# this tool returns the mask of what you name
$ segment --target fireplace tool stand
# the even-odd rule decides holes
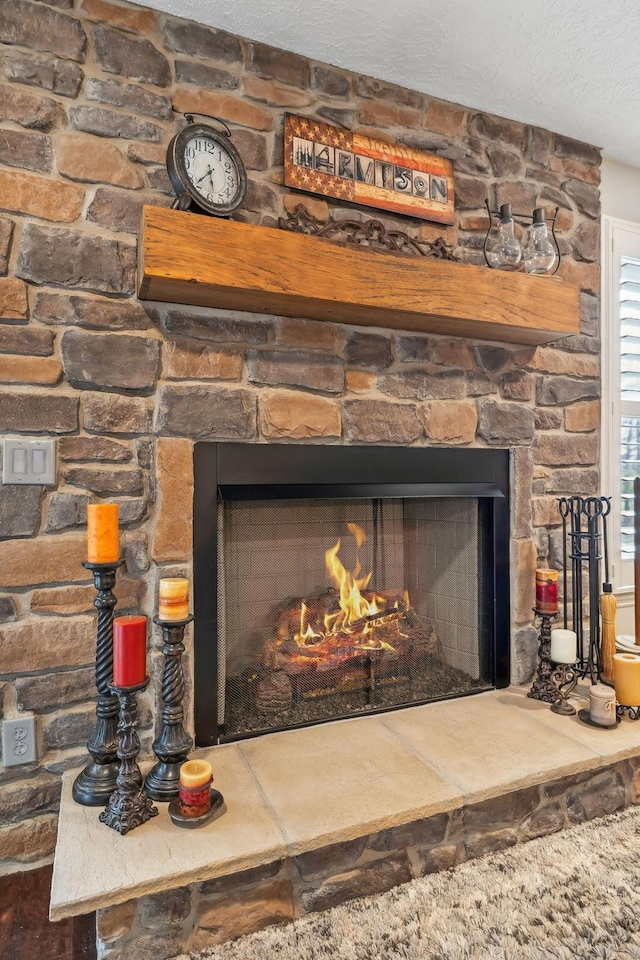
[[[149,680],[147,677],[143,683],[127,687],[110,687],[112,693],[119,698],[120,710],[118,729],[120,735],[118,753],[121,763],[117,778],[116,788],[112,794],[106,807],[99,817],[101,822],[114,829],[122,835],[139,826],[158,814],[158,810],[144,792],[142,774],[137,762],[140,744],[136,729],[138,724],[137,694],[148,686]]]
[[[611,509],[611,497],[589,497],[573,496],[568,498],[558,498],[559,510],[562,519],[564,572],[563,620],[566,628],[569,621],[569,592],[567,588],[567,542],[569,546],[571,605],[571,628],[577,634],[578,661],[575,667],[578,678],[588,678],[592,684],[601,682],[613,685],[602,676],[601,632],[600,625],[601,562],[604,548],[605,570],[605,582],[609,578],[606,536],[606,519]],[[583,623],[588,617],[588,633]]]
[[[179,792],[179,774],[181,765],[186,760],[194,742],[183,726],[184,712],[182,704],[185,693],[185,684],[182,663],[182,656],[185,650],[183,642],[185,627],[193,620],[192,615],[184,620],[168,622],[155,617],[153,622],[162,628],[163,636],[162,651],[165,659],[162,682],[162,723],[161,732],[153,744],[153,750],[158,760],[146,777],[145,790],[148,797],[161,802],[168,802],[177,797]]]
[[[113,592],[117,571],[124,561],[106,563],[83,562],[83,566],[92,572],[97,595],[94,604],[97,610],[97,633],[95,679],[98,695],[96,710],[97,721],[87,745],[92,761],[83,769],[74,782],[72,790],[73,799],[80,804],[90,806],[104,806],[115,789],[118,772],[118,698],[111,690],[113,670],[113,613],[117,600]]]

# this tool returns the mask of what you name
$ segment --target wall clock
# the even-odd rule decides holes
[[[171,184],[177,196],[173,204],[174,209],[188,210],[193,204],[210,215],[227,217],[242,204],[246,193],[247,181],[245,168],[239,153],[230,140],[231,133],[222,120],[223,131],[206,124],[195,122],[193,115],[185,114],[188,124],[170,141],[167,152],[167,170]]]

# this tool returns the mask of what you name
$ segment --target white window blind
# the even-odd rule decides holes
[[[633,479],[640,474],[640,225],[604,215],[603,219],[601,332],[602,346],[602,376],[601,493],[612,496],[612,508],[609,523],[609,544],[610,572],[620,609],[633,606],[634,558],[633,515]],[[628,626],[620,632],[628,632],[633,627]]]
[[[622,561],[634,559],[633,515],[634,511],[633,484],[634,478],[640,475],[640,261],[624,256],[620,258],[620,295],[619,320],[620,373],[620,544]]]

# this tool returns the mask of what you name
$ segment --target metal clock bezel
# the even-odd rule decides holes
[[[194,123],[186,126],[172,139],[168,146],[166,162],[168,175],[172,186],[178,198],[187,194],[195,204],[206,212],[215,216],[225,216],[235,211],[243,202],[246,194],[247,186],[246,170],[240,154],[227,135],[206,124]],[[200,136],[211,139],[228,152],[235,164],[238,172],[238,190],[234,199],[225,204],[211,204],[196,190],[188,177],[184,163],[184,150],[187,143]]]

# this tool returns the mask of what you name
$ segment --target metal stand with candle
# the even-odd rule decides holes
[[[137,693],[145,689],[149,683],[146,677],[143,683],[122,687],[113,685],[111,690],[120,700],[120,715],[118,727],[120,735],[118,753],[121,763],[117,778],[116,788],[110,798],[106,808],[100,815],[99,820],[123,835],[141,825],[158,814],[158,810],[144,791],[142,774],[137,762],[140,744],[136,729],[138,722]]]
[[[113,672],[113,613],[117,600],[113,592],[118,568],[122,565],[119,554],[118,504],[99,504],[87,506],[88,538],[88,560],[82,565],[92,572],[97,595],[94,602],[97,612],[97,629],[95,679],[98,696],[96,708],[96,724],[87,745],[92,760],[79,774],[73,784],[72,796],[77,803],[89,806],[104,806],[115,788],[118,771],[118,734],[117,729],[118,699],[110,690]]]
[[[140,615],[116,617],[113,624],[113,680],[111,691],[120,701],[118,756],[121,762],[115,789],[110,798],[106,808],[100,815],[101,821],[123,835],[158,814],[158,810],[144,791],[143,778],[137,760],[140,748],[140,743],[137,732],[138,720],[137,694],[146,688],[149,682],[146,672],[146,652],[147,618]]]
[[[551,710],[559,715],[570,716],[575,714],[576,710],[569,702],[569,697],[577,685],[578,675],[576,668],[577,654],[577,637],[574,631],[562,629],[551,630],[550,659],[556,666],[552,673],[551,679],[558,695],[556,700],[551,706]]]
[[[153,743],[153,749],[158,761],[147,775],[145,785],[147,795],[158,801],[167,802],[178,796],[180,769],[193,746],[193,738],[183,729],[184,713],[182,704],[185,693],[185,684],[182,663],[182,656],[185,650],[183,641],[185,628],[193,619],[189,614],[188,602],[189,582],[184,578],[164,578],[160,581],[158,615],[153,622],[161,627],[163,635],[162,651],[165,659],[162,682],[162,725],[160,734]]]
[[[211,765],[207,761],[201,760],[191,760],[183,764],[180,771],[179,796],[169,803],[169,813],[173,823],[178,826],[189,828],[193,828],[203,825],[211,820],[214,814],[222,805],[224,801],[222,794],[211,786],[213,778]]]

